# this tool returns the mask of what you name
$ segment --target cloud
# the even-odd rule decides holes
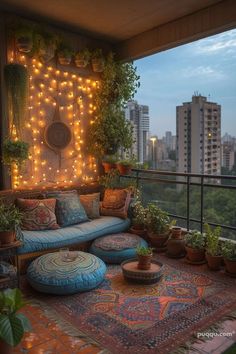
[[[233,30],[226,32],[195,42],[194,49],[195,52],[199,54],[212,55],[220,52],[224,52],[224,54],[230,54],[234,52],[236,47],[236,30]]]
[[[219,79],[217,80],[225,78],[225,74],[221,71],[214,68],[210,66],[201,66],[203,65],[195,67],[190,66],[182,70],[182,76],[186,78],[197,77],[206,77],[211,78],[211,76],[214,80]]]

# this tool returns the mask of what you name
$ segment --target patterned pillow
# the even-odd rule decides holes
[[[47,197],[51,197],[56,198],[56,214],[57,220],[60,226],[64,227],[76,224],[87,221],[89,220],[84,208],[81,203],[78,195],[76,191],[72,192],[72,191],[69,192],[55,192],[49,193],[48,192]]]
[[[127,218],[127,213],[130,201],[131,196],[131,192],[129,190],[125,189],[107,189],[105,192],[103,201],[102,201],[100,210],[101,214],[101,215],[112,216],[116,216],[124,219]]]
[[[19,198],[17,201],[17,205],[23,214],[22,229],[34,231],[42,230],[57,229],[60,227],[57,223],[55,212],[56,199],[46,199],[42,200],[36,199],[23,199]]]
[[[84,208],[88,217],[92,219],[99,218],[100,216],[100,193],[94,193],[92,194],[80,195],[80,201]]]

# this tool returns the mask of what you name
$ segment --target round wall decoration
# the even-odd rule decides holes
[[[54,121],[47,126],[45,130],[44,136],[46,144],[52,149],[55,150],[62,150],[66,148],[69,144],[70,143],[72,138],[72,134],[70,128],[64,123],[60,121]]]

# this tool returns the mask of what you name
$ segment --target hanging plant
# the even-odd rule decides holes
[[[28,25],[24,23],[19,23],[14,26],[13,26],[12,30],[14,34],[16,45],[17,49],[21,52],[26,53],[30,53],[33,47],[33,27]]]
[[[71,62],[73,54],[73,51],[69,45],[63,42],[61,42],[58,48],[57,53],[58,60],[61,65],[69,65]]]
[[[75,56],[75,63],[77,67],[80,67],[85,68],[88,64],[91,57],[91,55],[90,51],[86,48],[84,49],[79,51]]]
[[[9,120],[11,132],[14,124],[16,131],[16,133],[19,139],[21,136],[21,130],[24,125],[24,120],[25,116],[27,99],[28,93],[28,72],[25,66],[18,64],[13,63],[5,65],[4,70],[4,75],[6,86],[8,98],[9,110],[9,115],[10,119]]]
[[[50,60],[54,58],[56,49],[58,44],[58,38],[55,34],[48,31],[43,28],[38,28],[36,35],[35,33],[34,49],[33,47],[34,56],[38,56],[39,60],[43,63],[49,62]]]
[[[29,144],[23,141],[18,141],[20,140],[14,141],[10,139],[8,139],[4,141],[3,146],[3,153],[2,160],[5,165],[11,165],[14,163],[20,168],[24,162],[28,159],[29,155]]]
[[[105,63],[105,59],[104,57],[101,49],[97,49],[92,52],[92,67],[94,72],[103,72]]]

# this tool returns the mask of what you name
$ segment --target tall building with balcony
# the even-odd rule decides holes
[[[132,147],[130,153],[135,156],[140,163],[142,163],[148,160],[148,154],[149,132],[149,107],[146,105],[139,105],[137,101],[132,100],[127,103],[127,107],[125,109],[125,113],[126,119],[130,121],[133,127],[133,138],[134,142]]]
[[[212,174],[216,175],[221,173],[221,106],[216,103],[207,101],[207,98],[197,93],[192,96],[192,101],[183,103],[182,105],[176,107],[176,116],[177,156],[177,171],[182,172]]]

